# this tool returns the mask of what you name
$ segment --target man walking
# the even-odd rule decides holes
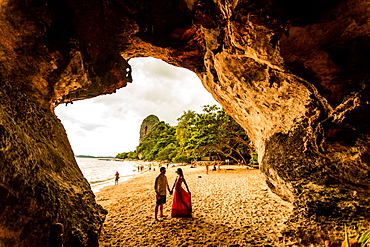
[[[154,187],[156,194],[156,199],[155,216],[155,220],[158,220],[158,207],[160,211],[160,217],[166,217],[163,213],[163,204],[166,203],[166,199],[167,189],[171,195],[172,193],[172,192],[169,187],[167,177],[165,176],[166,170],[166,168],[165,167],[161,167],[159,176],[156,178]]]

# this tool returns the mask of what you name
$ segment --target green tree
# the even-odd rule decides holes
[[[195,158],[207,156],[213,156],[220,160],[230,158],[238,162],[240,161],[246,164],[251,152],[248,138],[244,129],[222,109],[215,105],[203,107],[203,113],[196,113],[190,110],[185,112],[178,120],[178,125],[173,127],[162,121],[156,123],[151,128],[134,152],[118,154],[117,157],[122,158],[128,158],[132,159],[137,158],[148,160],[183,162],[188,162]]]
[[[136,151],[129,151],[131,152],[118,153],[120,154],[116,155],[116,158],[123,159],[138,159],[138,157]]]
[[[193,126],[190,124],[193,122],[197,115],[194,111],[189,110],[189,111],[184,112],[182,116],[181,117],[177,119],[178,123],[178,125],[176,127],[176,139],[178,140],[180,147],[184,147],[188,141],[190,139]]]
[[[173,162],[180,163],[189,163],[192,159],[192,158],[184,154],[178,153],[177,154],[172,160]]]
[[[258,160],[258,156],[257,153],[253,152],[251,155],[251,157],[249,161],[249,165],[256,168],[259,166]]]
[[[127,158],[126,154],[128,153],[123,152],[125,153],[120,153],[116,155],[116,158],[122,159],[126,159]]]
[[[164,148],[160,150],[156,156],[156,160],[161,161],[171,161],[173,156],[177,155],[176,154],[176,147],[177,148],[175,144],[174,143],[170,143]],[[175,152],[175,155],[172,154],[174,154]]]
[[[138,159],[138,155],[137,155],[136,151],[130,151],[132,152],[128,152],[127,157],[127,158],[132,159]]]
[[[136,150],[137,154],[141,153],[142,159],[149,160],[156,160],[159,152],[166,148],[169,144],[174,143],[176,146],[177,142],[175,135],[175,128],[164,122],[160,121],[152,127],[152,128],[139,145]],[[163,154],[160,158],[162,158]]]
[[[241,161],[246,164],[249,157],[250,149],[249,140],[244,129],[222,109],[215,105],[211,106],[203,106],[203,113],[197,114],[192,118],[188,118],[187,124],[190,134],[181,142],[185,144],[184,149],[188,155],[199,157],[211,155],[221,159],[227,157],[232,159],[238,162]]]

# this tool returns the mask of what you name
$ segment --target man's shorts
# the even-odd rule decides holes
[[[157,198],[156,204],[158,205],[161,205],[166,203],[166,195],[160,195],[160,196],[159,200],[157,196],[156,198]]]

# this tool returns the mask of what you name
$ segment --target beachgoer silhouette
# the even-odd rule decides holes
[[[178,168],[176,172],[178,176],[177,177],[175,181],[171,191],[175,189],[174,198],[173,196],[172,211],[171,216],[174,217],[191,217],[192,215],[191,194],[183,174],[182,168]],[[182,187],[182,183],[184,183],[187,190],[187,193]]]
[[[115,175],[115,185],[118,185],[119,175],[118,170]]]
[[[165,174],[166,172],[166,168],[161,166],[160,170],[160,174],[156,177],[154,188],[156,193],[156,197],[155,216],[155,220],[158,220],[158,207],[160,211],[160,217],[165,217],[167,216],[163,214],[163,204],[167,203],[166,202],[166,197],[167,193],[167,189],[171,195],[172,193],[172,192],[169,187],[167,178]]]

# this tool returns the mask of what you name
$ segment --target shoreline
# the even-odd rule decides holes
[[[120,176],[119,182],[123,182],[131,179],[137,176],[140,176],[143,172],[147,172],[149,169],[149,164],[154,162],[123,160],[103,158],[83,157],[77,157],[76,161],[79,167],[85,178],[88,182],[93,193],[98,193],[102,189],[110,186],[114,186],[115,182],[115,172],[119,170]],[[142,170],[138,169],[143,166]],[[101,173],[99,171],[103,169]],[[105,171],[111,171],[108,173]]]
[[[204,166],[193,168],[189,166],[181,166],[192,195],[193,218],[170,218],[173,195],[167,195],[167,202],[164,206],[164,214],[169,216],[158,223],[154,219],[155,196],[153,187],[155,178],[159,173],[159,171],[146,172],[127,181],[122,182],[115,186],[105,187],[95,194],[98,203],[102,205],[108,212],[99,240],[99,247],[110,246],[191,246],[195,245],[202,246],[280,246],[276,243],[281,242],[281,232],[292,211],[292,205],[282,200],[268,189],[263,176],[259,170],[252,170],[235,165],[221,166],[221,171],[209,171],[208,176]],[[175,179],[177,167],[168,167],[166,174],[171,188]]]
[[[122,161],[120,162],[126,161],[136,163],[138,166],[141,165],[143,166],[143,170],[133,174],[120,176],[119,183],[128,181],[129,180],[148,172],[153,172],[159,171],[159,165],[162,164],[172,164],[174,165],[169,165],[168,168],[165,165],[166,169],[177,167],[175,168],[186,166],[185,163],[168,163],[156,161],[143,161],[127,160],[105,159],[99,159],[97,160],[112,161]],[[91,183],[89,182],[91,189],[92,190],[94,194],[99,192],[106,187],[115,186],[115,179],[112,175],[112,178],[108,180],[103,183]]]
[[[92,191],[93,191],[94,194],[98,193],[102,190],[106,188],[115,187],[115,178],[111,178],[113,179],[109,180],[105,183],[100,183],[94,186],[90,183],[89,182]],[[149,169],[138,173],[130,175],[120,176],[120,178],[118,184],[123,183],[140,176],[150,171],[149,170]]]

